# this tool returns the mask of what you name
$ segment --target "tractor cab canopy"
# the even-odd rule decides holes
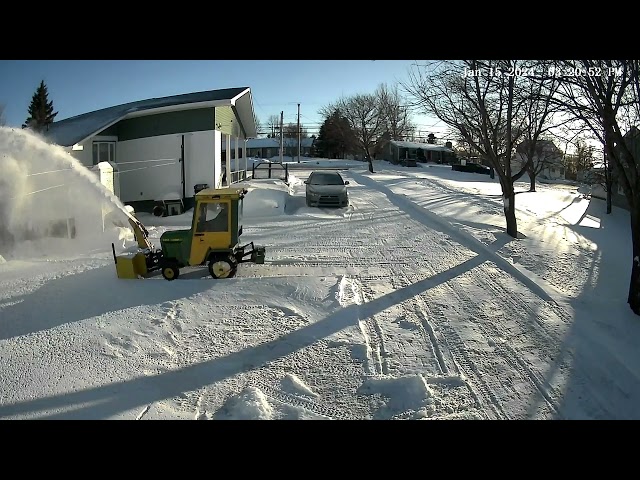
[[[224,199],[235,200],[242,199],[249,192],[244,188],[228,187],[217,189],[209,188],[201,190],[195,195],[196,201],[207,200]]]
[[[195,196],[196,201],[192,229],[194,234],[198,236],[202,235],[215,234],[217,239],[217,243],[224,244],[232,247],[239,242],[239,237],[242,233],[243,209],[243,199],[248,191],[244,188],[228,187],[219,189],[205,189],[198,192]],[[222,233],[228,234],[223,238]]]

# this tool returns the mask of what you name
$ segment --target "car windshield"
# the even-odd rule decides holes
[[[317,174],[313,174],[311,178],[310,185],[345,185],[342,179],[339,175],[335,174],[330,174],[321,173]]]

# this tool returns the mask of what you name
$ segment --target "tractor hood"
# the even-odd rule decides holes
[[[190,253],[192,238],[192,230],[171,230],[163,233],[160,238],[161,249],[166,259],[172,259],[177,261],[179,265],[187,265]]]
[[[163,233],[160,238],[161,245],[168,244],[181,243],[191,238],[191,230],[171,230]]]

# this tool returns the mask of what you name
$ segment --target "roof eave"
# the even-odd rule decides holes
[[[245,88],[243,91],[231,99],[231,103],[235,110],[244,131],[245,138],[257,138],[257,133],[256,124],[251,92],[250,88]],[[244,98],[248,100],[245,102],[240,101]]]
[[[75,144],[80,144],[95,136],[115,124],[123,120],[150,115],[195,109],[224,106],[231,106],[231,99],[225,99],[223,100],[218,100],[175,105],[152,108],[130,111],[125,113],[116,119],[95,131],[79,141],[73,143]]]
[[[120,120],[164,113],[196,109],[228,106],[232,105],[232,99],[224,99],[222,100],[215,100],[174,105],[151,108],[129,111]]]

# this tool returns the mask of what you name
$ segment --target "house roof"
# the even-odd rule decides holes
[[[453,152],[453,149],[442,145],[431,144],[427,143],[415,142],[401,141],[391,140],[390,143],[398,147],[403,148],[419,149],[435,151],[442,151]]]
[[[252,138],[247,140],[247,148],[278,148],[280,144],[280,140],[277,138]],[[309,137],[300,139],[301,147],[311,147],[315,138]],[[284,147],[297,146],[297,138],[283,138]],[[244,145],[244,141],[240,141],[238,145],[242,148]],[[231,143],[233,149],[235,145],[234,140],[232,138]],[[226,146],[223,144],[222,151],[226,151]]]
[[[536,150],[541,151],[548,152],[552,152],[562,154],[562,151],[557,147],[553,141],[549,140],[538,140],[536,144]],[[516,146],[516,152],[521,154],[526,153],[526,149],[530,143],[530,140],[525,139]]]
[[[198,92],[137,101],[98,110],[69,118],[52,123],[46,133],[47,138],[59,145],[68,147],[81,142],[97,134],[121,120],[134,117],[182,110],[220,106],[231,106],[236,108],[237,115],[245,131],[248,138],[255,137],[257,133],[251,92],[249,87],[231,88]]]

